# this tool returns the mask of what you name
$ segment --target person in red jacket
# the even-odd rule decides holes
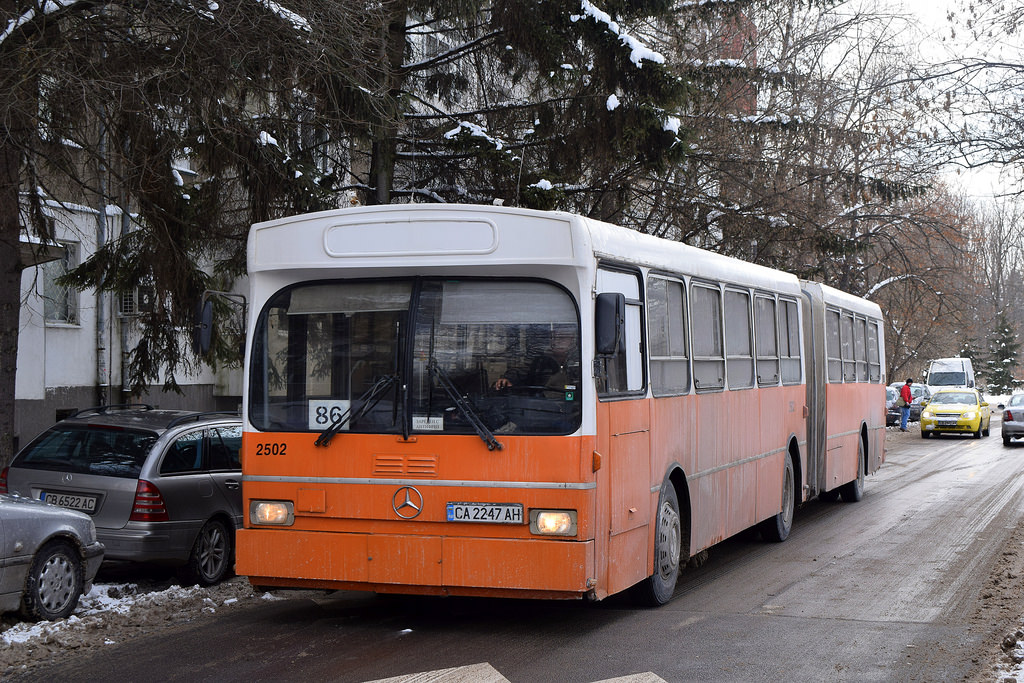
[[[908,431],[907,426],[911,410],[910,406],[913,400],[912,391],[911,392],[912,379],[908,378],[900,390],[900,396],[904,402],[901,408],[901,421],[900,430],[904,432]]]

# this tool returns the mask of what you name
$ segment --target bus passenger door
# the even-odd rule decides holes
[[[597,445],[604,455],[609,511],[609,535],[607,559],[608,590],[613,593],[629,587],[649,575],[653,556],[649,546],[651,510],[657,503],[657,493],[652,494],[650,444],[650,402],[646,399],[643,357],[642,302],[639,277],[635,272],[602,269],[598,271],[597,290],[599,300],[618,299],[618,338],[613,348],[598,349],[594,368],[599,394],[597,429]]]

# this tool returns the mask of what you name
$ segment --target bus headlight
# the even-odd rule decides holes
[[[530,510],[530,529],[532,534],[543,535],[575,536],[577,532],[577,510]]]
[[[294,521],[294,507],[291,501],[250,501],[249,518],[251,523],[255,525],[276,525],[291,526]]]

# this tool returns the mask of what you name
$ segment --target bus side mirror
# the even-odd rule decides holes
[[[212,341],[213,313],[213,301],[210,299],[205,299],[202,303],[197,313],[194,336],[196,347],[200,355],[206,356],[209,353]]]
[[[622,348],[625,313],[625,298],[622,293],[606,292],[597,295],[595,310],[595,338],[597,355],[614,355]]]

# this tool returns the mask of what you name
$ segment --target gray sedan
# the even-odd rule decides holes
[[[1024,437],[1024,393],[1019,393],[1011,396],[1005,405],[1000,404],[999,406],[1003,411],[1002,416],[1001,433],[1004,446],[1009,446],[1012,439]]]
[[[95,526],[87,515],[23,497],[0,494],[0,608],[0,612],[20,610],[25,617],[35,620],[50,620],[68,617],[78,604],[81,595],[88,590],[102,562],[104,546],[97,540]]]

